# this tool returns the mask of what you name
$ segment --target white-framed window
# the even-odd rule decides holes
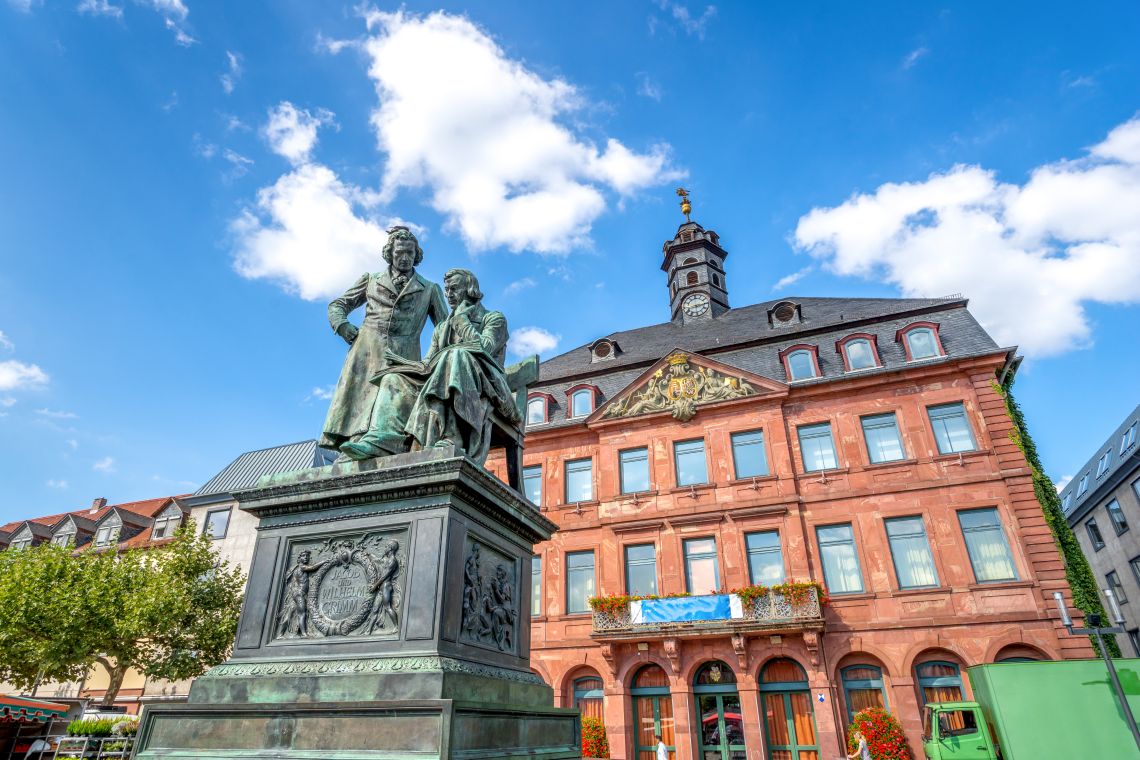
[[[1078,484],[1077,493],[1078,497],[1082,495],[1087,491],[1090,474],[1086,472],[1087,473],[1083,474]]]
[[[11,543],[9,548],[14,549],[23,549],[31,547],[32,540],[30,537],[25,539],[13,540]]]
[[[1135,444],[1137,432],[1137,423],[1133,423],[1122,435],[1119,452],[1121,455]]]
[[[918,327],[908,330],[905,334],[905,339],[910,360],[917,360],[936,357],[941,355],[937,338],[933,329],[926,327]]]
[[[59,546],[68,546],[74,542],[76,535],[76,530],[70,530],[68,531],[63,531],[54,535],[52,538],[52,543]]]
[[[159,515],[155,520],[151,535],[152,539],[163,539],[172,536],[179,526],[181,522],[182,514],[180,509],[176,507],[171,507]]]
[[[1106,450],[1098,460],[1097,464],[1096,475],[1097,479],[1101,477],[1107,472],[1110,462],[1111,450]]]
[[[576,418],[587,416],[594,411],[594,393],[592,389],[584,388],[574,392],[571,397],[571,416]]]
[[[105,523],[97,529],[94,541],[95,547],[105,547],[117,543],[122,525],[108,524]]]
[[[547,400],[542,397],[536,397],[530,399],[527,403],[527,416],[526,420],[527,424],[541,424],[547,422]]]
[[[813,352],[806,349],[799,349],[788,354],[786,358],[787,368],[790,380],[794,381],[814,378],[818,376],[815,360]]]
[[[849,370],[859,370],[873,368],[877,366],[874,350],[870,341],[866,339],[860,338],[847,341],[843,347],[846,357]]]
[[[1063,511],[1067,511],[1070,505],[1072,498],[1072,492],[1068,492],[1064,497],[1062,501],[1062,507]]]

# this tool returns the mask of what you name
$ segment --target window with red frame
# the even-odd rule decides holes
[[[793,381],[815,378],[819,375],[814,353],[807,349],[798,349],[788,354],[785,358],[786,369],[789,379]]]
[[[908,359],[912,361],[937,357],[943,355],[936,328],[929,326],[916,326],[907,329],[902,333],[902,337],[905,342],[906,351]]]
[[[527,416],[526,420],[527,424],[539,424],[547,422],[547,400],[543,397],[539,396],[530,398],[527,403]]]
[[[875,349],[871,341],[865,338],[855,338],[845,342],[842,347],[848,371],[875,368],[878,364]]]

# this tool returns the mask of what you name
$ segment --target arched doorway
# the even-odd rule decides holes
[[[712,661],[702,666],[695,676],[693,690],[700,722],[699,737],[700,744],[698,757],[702,760],[746,760],[746,750],[741,705],[734,673],[727,665],[719,661]]]
[[[593,669],[586,669],[578,672],[570,684],[568,705],[580,710],[583,717],[603,718],[604,710],[604,684],[600,676]]]
[[[882,668],[869,662],[861,662],[840,668],[840,680],[844,691],[847,725],[851,724],[856,713],[864,709],[876,707],[890,710],[890,706],[887,700]]]
[[[668,748],[670,758],[675,758],[676,746],[672,702],[667,675],[661,667],[651,664],[640,669],[634,677],[631,690],[635,731],[635,751],[637,760],[656,760],[657,741],[655,737],[659,735]]]
[[[1034,647],[1027,645],[1016,644],[1003,647],[996,655],[994,661],[998,663],[1013,662],[1027,662],[1048,660],[1050,658]]]
[[[768,760],[819,760],[819,747],[813,711],[813,707],[806,674],[802,667],[792,659],[780,658],[768,662],[761,671],[759,687],[762,713],[765,719],[765,737]]]

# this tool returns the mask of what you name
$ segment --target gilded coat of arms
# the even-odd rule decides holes
[[[667,359],[667,366],[657,370],[642,389],[615,401],[603,415],[603,419],[621,418],[664,411],[670,411],[675,419],[686,422],[695,415],[697,405],[755,395],[758,391],[743,378],[729,376],[709,368],[691,365],[687,355],[678,352]]]

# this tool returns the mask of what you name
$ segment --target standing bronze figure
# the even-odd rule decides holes
[[[416,274],[415,267],[422,261],[423,252],[415,236],[405,227],[395,227],[390,232],[381,256],[389,264],[384,272],[363,274],[343,295],[329,304],[328,315],[331,328],[350,345],[329,409],[320,440],[321,447],[338,450],[346,443],[358,440],[368,431],[378,389],[369,380],[385,366],[385,351],[412,362],[421,358],[420,339],[428,318],[436,326],[447,319],[448,309],[440,286]],[[363,305],[366,311],[359,329],[348,320],[348,314]]]

